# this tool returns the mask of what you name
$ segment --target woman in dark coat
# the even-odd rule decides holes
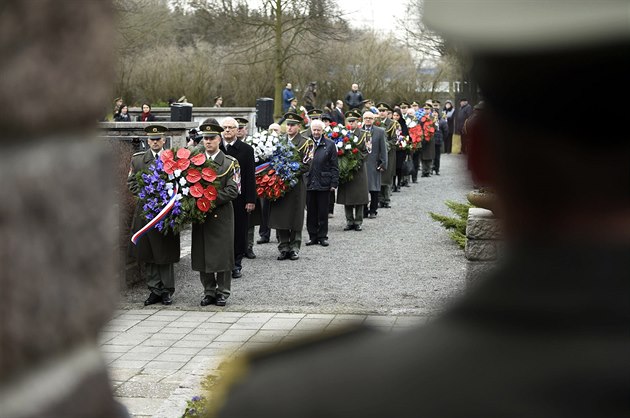
[[[399,192],[401,187],[403,186],[403,176],[402,172],[403,164],[409,154],[407,150],[402,150],[397,147],[396,154],[396,167],[393,190],[395,192]],[[399,135],[403,137],[408,137],[409,133],[406,123],[399,108],[395,108],[392,115],[393,120],[399,123],[401,129]]]
[[[120,113],[117,114],[114,119],[117,122],[131,122],[131,118],[128,112],[128,105],[124,104],[120,106]]]
[[[143,103],[142,106],[142,112],[139,118],[139,121],[146,122],[150,121],[154,121],[156,120],[155,116],[151,113],[151,106],[147,103]]]
[[[447,119],[448,133],[444,138],[444,153],[450,154],[452,149],[452,141],[454,130],[454,123],[455,109],[452,104],[451,100],[446,100],[443,111]]]

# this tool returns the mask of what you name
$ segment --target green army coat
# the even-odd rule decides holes
[[[302,230],[304,222],[304,214],[306,202],[306,186],[303,180],[303,174],[310,170],[311,162],[309,158],[308,161],[302,165],[299,174],[298,182],[295,187],[286,193],[282,198],[271,202],[270,206],[269,223],[269,228],[276,229]],[[303,161],[312,151],[313,145],[313,141],[298,134],[292,140],[293,145],[297,147],[299,154]]]
[[[368,181],[367,174],[367,165],[365,161],[367,157],[368,153],[366,145],[366,141],[367,133],[358,128],[354,132],[354,136],[360,139],[357,145],[363,161],[358,171],[354,173],[352,180],[344,184],[340,184],[337,193],[337,203],[345,205],[360,205],[369,203]]]
[[[388,161],[387,169],[381,173],[381,183],[384,185],[389,185],[393,184],[393,179],[395,175],[396,167],[396,142],[397,140],[396,133],[395,131],[398,123],[388,118],[382,122],[381,126],[385,131],[385,137],[387,145]]]
[[[192,247],[191,251],[192,269],[196,271],[211,273],[212,272],[231,271],[234,265],[234,218],[232,202],[238,195],[238,187],[234,178],[235,170],[238,166],[237,160],[220,151],[213,161],[219,165],[217,169],[217,177],[222,185],[217,194],[216,206],[206,217],[205,221],[201,224],[193,223],[192,228]]]
[[[136,245],[129,241],[128,247],[129,255],[139,261],[158,264],[170,264],[179,262],[180,258],[180,236],[171,231],[166,234],[154,228],[153,228],[138,240]],[[131,167],[127,181],[127,186],[132,193],[137,196],[140,191],[140,187],[136,179],[136,174],[145,169],[154,161],[153,152],[150,150],[136,153],[132,156]],[[132,223],[131,230],[132,235],[139,230],[149,222],[142,214],[142,209],[139,204],[136,207]]]

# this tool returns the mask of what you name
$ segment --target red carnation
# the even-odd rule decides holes
[[[344,155],[343,154],[343,149],[342,151],[341,149],[337,151],[338,156]]]
[[[335,139],[339,137],[339,133],[337,132],[333,132],[332,135],[333,139],[334,137]]]

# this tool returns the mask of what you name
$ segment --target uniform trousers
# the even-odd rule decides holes
[[[279,242],[278,248],[280,252],[285,252],[292,251],[299,252],[301,245],[302,237],[301,239],[302,230],[277,229],[277,233]]]
[[[411,174],[412,180],[413,182],[417,182],[418,172],[420,168],[420,151],[414,151],[412,155],[412,160],[414,168],[413,172]]]
[[[423,160],[425,159],[421,160],[422,168],[422,177],[426,177],[430,176],[432,164],[433,164],[433,160]]]
[[[306,223],[310,241],[317,241],[323,239],[328,239],[327,235],[328,231],[328,214],[330,191],[307,191],[306,197],[307,215]]]
[[[204,289],[204,295],[214,297],[218,295],[223,295],[227,299],[231,292],[231,271],[225,271],[223,272],[214,272],[208,273],[204,272],[200,272],[200,279]]]
[[[364,215],[364,211],[365,205],[344,205],[344,208],[346,220],[348,226],[357,225],[362,225]]]
[[[381,184],[381,189],[379,193],[379,202],[382,204],[389,204],[391,201],[392,188],[391,185],[389,185]]]
[[[270,204],[269,200],[265,199],[260,199],[261,207],[261,223],[259,227],[259,236],[268,240],[270,239],[270,232],[271,230],[268,225],[269,221],[269,217],[270,211],[269,213]],[[252,240],[253,243],[253,237]]]
[[[165,293],[174,294],[174,279],[175,277],[173,264],[165,264],[145,263],[145,270],[147,286],[151,292],[159,296]]]

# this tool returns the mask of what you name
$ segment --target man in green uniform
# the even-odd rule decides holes
[[[144,303],[145,306],[160,302],[165,305],[172,305],[172,295],[175,289],[174,283],[175,279],[173,264],[180,260],[180,236],[171,231],[165,234],[153,227],[137,241],[136,245],[130,244],[129,250],[132,257],[145,264],[146,283],[151,293]],[[165,143],[165,133],[169,130],[165,127],[160,125],[150,125],[145,128],[149,150],[136,153],[132,156],[131,165],[127,181],[128,188],[136,197],[141,191],[136,178],[137,173],[149,167],[155,160],[159,158]],[[132,234],[138,231],[149,222],[142,213],[142,208],[137,205],[132,226]]]
[[[628,390],[630,379],[630,177],[629,173],[630,143],[627,132],[609,140],[593,157],[593,130],[584,127],[584,115],[569,107],[556,109],[553,118],[532,120],[532,110],[539,104],[541,92],[552,91],[568,103],[578,103],[585,91],[596,91],[602,80],[612,84],[625,82],[630,71],[630,24],[627,1],[586,2],[579,0],[535,4],[515,0],[451,2],[424,0],[424,19],[429,29],[438,30],[459,49],[470,51],[473,73],[483,95],[485,107],[477,128],[472,131],[468,157],[475,182],[496,187],[506,240],[510,243],[500,267],[427,325],[392,334],[364,331],[253,358],[239,373],[240,379],[226,399],[212,400],[223,407],[218,417],[266,418],[477,417],[630,417]],[[610,103],[619,92],[613,89],[598,89],[598,99]],[[532,146],[544,143],[548,155],[536,156],[535,171],[532,167]]]
[[[340,184],[337,194],[337,203],[344,205],[346,224],[343,231],[351,231],[349,230],[362,231],[362,226],[365,206],[369,203],[368,180],[366,159],[368,155],[368,150],[366,145],[367,139],[367,132],[362,131],[359,127],[360,114],[355,110],[345,113],[345,119],[353,132],[353,136],[358,139],[357,146],[361,155],[362,163],[358,171],[354,173],[352,180]]]
[[[224,307],[231,292],[231,275],[235,260],[234,249],[234,216],[232,202],[238,195],[238,162],[235,158],[223,153],[220,149],[222,127],[215,124],[202,124],[200,128],[203,138],[203,144],[206,158],[213,161],[217,166],[216,170],[217,180],[221,183],[217,188],[216,207],[207,214],[203,223],[192,223],[192,246],[191,253],[192,269],[200,272],[200,279],[204,289],[204,296],[200,303],[202,307],[212,304]]]
[[[278,248],[280,252],[277,260],[298,260],[301,246],[301,237],[304,221],[304,211],[306,203],[306,186],[303,179],[303,174],[309,171],[313,152],[313,141],[300,135],[299,130],[302,119],[297,113],[289,112],[283,116],[287,126],[287,134],[283,141],[290,141],[296,149],[300,157],[300,168],[296,185],[281,198],[270,203],[269,227],[277,230],[279,242]]]

